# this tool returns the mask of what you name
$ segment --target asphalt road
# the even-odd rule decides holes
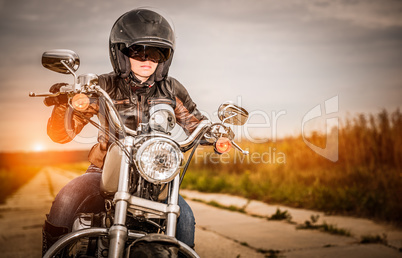
[[[46,214],[49,210],[54,197],[61,188],[72,179],[77,176],[76,174],[52,168],[45,168],[27,184],[20,189],[12,196],[7,201],[4,205],[0,205],[0,257],[4,258],[27,257],[41,257],[41,228]],[[264,257],[259,255],[253,250],[211,231],[197,227],[196,234],[196,250],[204,257],[237,257],[239,254],[242,257]],[[194,202],[194,206],[199,206],[200,204]],[[218,247],[214,248],[215,244]]]
[[[198,202],[188,200],[195,214],[197,224],[196,229],[196,251],[202,257],[330,257],[402,257],[402,253],[396,249],[381,244],[359,245],[354,237],[338,236],[311,230],[296,230],[295,225],[278,221],[271,221],[241,213],[217,208]],[[52,168],[45,168],[27,184],[7,200],[6,204],[0,206],[0,257],[41,257],[41,229],[45,216],[49,209],[56,193],[68,182],[77,175],[73,173],[62,171]]]

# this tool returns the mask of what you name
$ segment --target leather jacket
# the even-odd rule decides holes
[[[176,79],[169,77],[160,81],[154,82],[152,77],[147,82],[143,83],[134,80],[124,79],[112,72],[99,76],[99,85],[110,95],[126,126],[131,129],[136,130],[140,123],[147,123],[149,118],[149,108],[155,104],[162,103],[171,105],[174,110],[177,124],[181,126],[188,135],[197,127],[201,120],[206,119],[198,110],[183,85],[179,83]],[[66,103],[54,107],[52,114],[48,121],[47,132],[50,138],[54,141],[60,143],[66,143],[71,141],[75,135],[79,134],[88,121],[73,113],[71,117],[72,132],[66,130],[65,125],[65,117],[69,108]],[[99,130],[98,137],[98,143],[93,146],[89,153],[88,160],[97,167],[102,168],[108,147],[110,144],[108,135]],[[107,122],[102,104],[96,99],[91,101],[90,106],[84,114],[87,119],[97,114],[102,127],[107,130],[111,130]]]

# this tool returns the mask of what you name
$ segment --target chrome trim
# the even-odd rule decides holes
[[[83,237],[91,237],[108,236],[108,228],[91,228],[89,229],[85,229],[78,231],[69,233],[61,238],[54,244],[52,245],[43,257],[44,258],[50,258],[54,256],[63,248]],[[194,250],[184,243],[180,241],[178,241],[181,251],[190,256],[195,258],[199,258],[199,256]],[[132,231],[128,231],[128,239],[137,239],[145,236],[147,234]]]
[[[173,213],[179,215],[180,211],[180,207],[176,204],[166,204],[148,200],[134,196],[131,196],[129,200],[128,201],[129,205],[129,209],[141,210],[142,211],[152,213],[163,217],[166,216],[166,213]]]
[[[221,104],[219,108],[218,109],[218,116],[222,123],[227,123],[225,122],[235,125],[244,125],[247,121],[249,113],[244,109],[232,103],[228,102]]]
[[[110,117],[113,123],[113,124],[118,130],[126,132],[131,135],[134,136],[138,135],[137,134],[137,132],[127,127],[122,123],[121,122],[119,118],[118,119],[119,115],[118,112],[116,115],[117,110],[114,108],[113,101],[110,97],[108,93],[102,89],[99,85],[98,85],[93,88],[99,93],[101,93],[102,96],[107,100],[106,103],[107,106],[110,112]]]
[[[113,105],[113,102],[109,95],[98,85],[94,87],[95,90],[100,93],[107,99],[106,103],[108,108],[111,112],[110,113],[110,117],[112,121],[114,126],[119,130],[124,131],[133,136],[137,136],[137,132],[127,127],[119,121],[118,116],[118,115],[120,115],[115,113],[115,109],[111,106],[109,105]],[[185,149],[187,148],[193,143],[194,139],[198,137],[203,131],[203,129],[211,125],[211,121],[207,120],[202,120],[194,131],[189,136],[186,140],[178,142],[177,143],[180,147],[181,149]],[[153,133],[149,134],[145,134],[143,135],[144,137],[149,136],[156,137],[158,136],[168,138],[170,139],[170,137],[164,134],[160,133]]]
[[[249,153],[249,151],[241,149],[241,147],[236,144],[233,140],[231,140],[231,144],[244,155],[248,155]]]
[[[127,201],[123,199],[118,199],[115,203],[115,208],[113,225],[109,231],[109,253],[108,255],[110,258],[115,257],[121,257],[123,254],[128,231],[126,225],[125,227],[126,222],[127,210],[128,205]],[[128,193],[129,187],[129,183],[128,181],[130,169],[130,157],[123,156],[120,167],[120,171],[118,188],[118,192],[124,194]],[[130,136],[126,136],[124,140],[124,145],[128,154],[131,156],[132,154],[132,147],[134,138]]]
[[[71,73],[74,74],[78,69],[80,65],[80,59],[78,55],[74,51],[66,49],[55,49],[44,52],[42,55],[42,65],[46,68],[55,72],[67,74]]]
[[[132,231],[129,230],[128,234],[128,238],[131,239],[135,238],[134,239],[140,238],[146,235],[145,233],[140,233]]]
[[[198,137],[203,131],[204,129],[212,124],[211,121],[207,120],[202,120],[197,127],[187,139],[178,143],[180,147],[180,148],[185,149],[189,147],[194,141],[194,139]]]
[[[184,151],[191,146],[191,145],[198,136],[202,133],[205,128],[209,127],[212,123],[211,121],[207,120],[202,120],[197,127],[193,132],[193,133],[188,136],[184,141],[178,141],[176,142],[182,151]],[[146,137],[160,137],[169,139],[173,141],[169,135],[161,133],[155,132],[151,132],[153,133],[143,134],[136,138],[134,144],[136,144]]]
[[[96,74],[90,73],[86,73],[88,74],[83,74],[78,76],[78,83],[82,86],[89,86],[98,84],[98,76]]]
[[[180,208],[178,204],[179,191],[180,183],[180,175],[177,175],[173,181],[169,186],[170,186],[168,200],[169,206],[173,206],[173,208],[177,207],[180,212]],[[172,211],[168,211],[167,215],[166,228],[166,235],[173,237],[175,237],[176,233],[177,219],[179,215],[180,214],[176,212]]]
[[[106,228],[91,228],[89,229],[85,229],[69,233],[61,238],[54,244],[52,245],[43,257],[44,258],[49,258],[54,256],[63,248],[72,243],[80,238],[84,237],[103,236],[107,236],[108,234],[108,229]]]
[[[61,65],[62,63],[73,76],[74,78],[74,91],[76,91],[76,92],[81,89],[81,85],[79,84],[78,83],[77,75],[76,75],[75,71],[71,68],[70,68],[68,64],[69,61],[63,60],[61,60]]]
[[[175,177],[180,171],[180,166],[183,160],[183,154],[174,141],[167,137],[157,137],[155,138],[149,139],[141,144],[140,148],[137,150],[135,159],[137,164],[138,171],[141,175],[143,178],[152,183],[156,184],[167,183],[173,180]],[[174,148],[179,159],[178,165],[176,170],[171,175],[171,176],[163,180],[156,179],[151,177],[146,173],[143,170],[143,168],[141,164],[140,159],[143,154],[145,149],[152,144],[157,142],[165,142],[169,144]]]
[[[181,251],[185,251],[184,253],[188,256],[195,258],[200,258],[200,256],[194,251],[196,250],[194,250],[184,243],[178,240],[179,246],[180,244],[180,249]]]

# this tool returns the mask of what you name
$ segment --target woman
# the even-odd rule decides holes
[[[99,76],[99,84],[115,101],[115,105],[127,127],[134,130],[149,119],[149,109],[154,101],[162,101],[171,105],[175,112],[176,121],[184,130],[187,134],[191,133],[204,118],[198,110],[184,87],[176,80],[168,76],[168,72],[173,56],[175,45],[175,36],[172,28],[165,18],[153,11],[145,9],[135,9],[124,14],[116,21],[111,30],[109,41],[109,54],[114,71],[110,73]],[[43,233],[43,248],[44,252],[63,235],[70,231],[75,215],[82,212],[101,212],[104,208],[104,202],[99,190],[102,169],[107,149],[110,144],[108,136],[102,132],[98,134],[98,143],[93,146],[89,154],[89,160],[91,164],[85,174],[73,180],[62,189],[56,197],[45,223]],[[74,130],[73,135],[66,132],[65,125],[65,116],[68,106],[62,99],[46,99],[47,102],[57,103],[48,122],[48,134],[53,141],[60,143],[66,143],[72,140],[74,135],[78,134],[88,122],[73,114],[71,124]],[[192,210],[181,196],[179,202],[181,212],[178,220],[176,238],[194,248],[194,227],[195,223]],[[95,100],[85,114],[87,118],[97,115],[102,125],[107,129],[109,128],[99,104]],[[57,92],[63,84],[56,84],[51,87],[50,92]]]

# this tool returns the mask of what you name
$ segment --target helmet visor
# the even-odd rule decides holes
[[[169,48],[154,47],[150,46],[142,45],[134,45],[128,48],[125,48],[122,50],[123,54],[124,54],[130,58],[134,59],[138,61],[151,61],[155,63],[162,63],[168,60],[171,54],[171,49]]]

